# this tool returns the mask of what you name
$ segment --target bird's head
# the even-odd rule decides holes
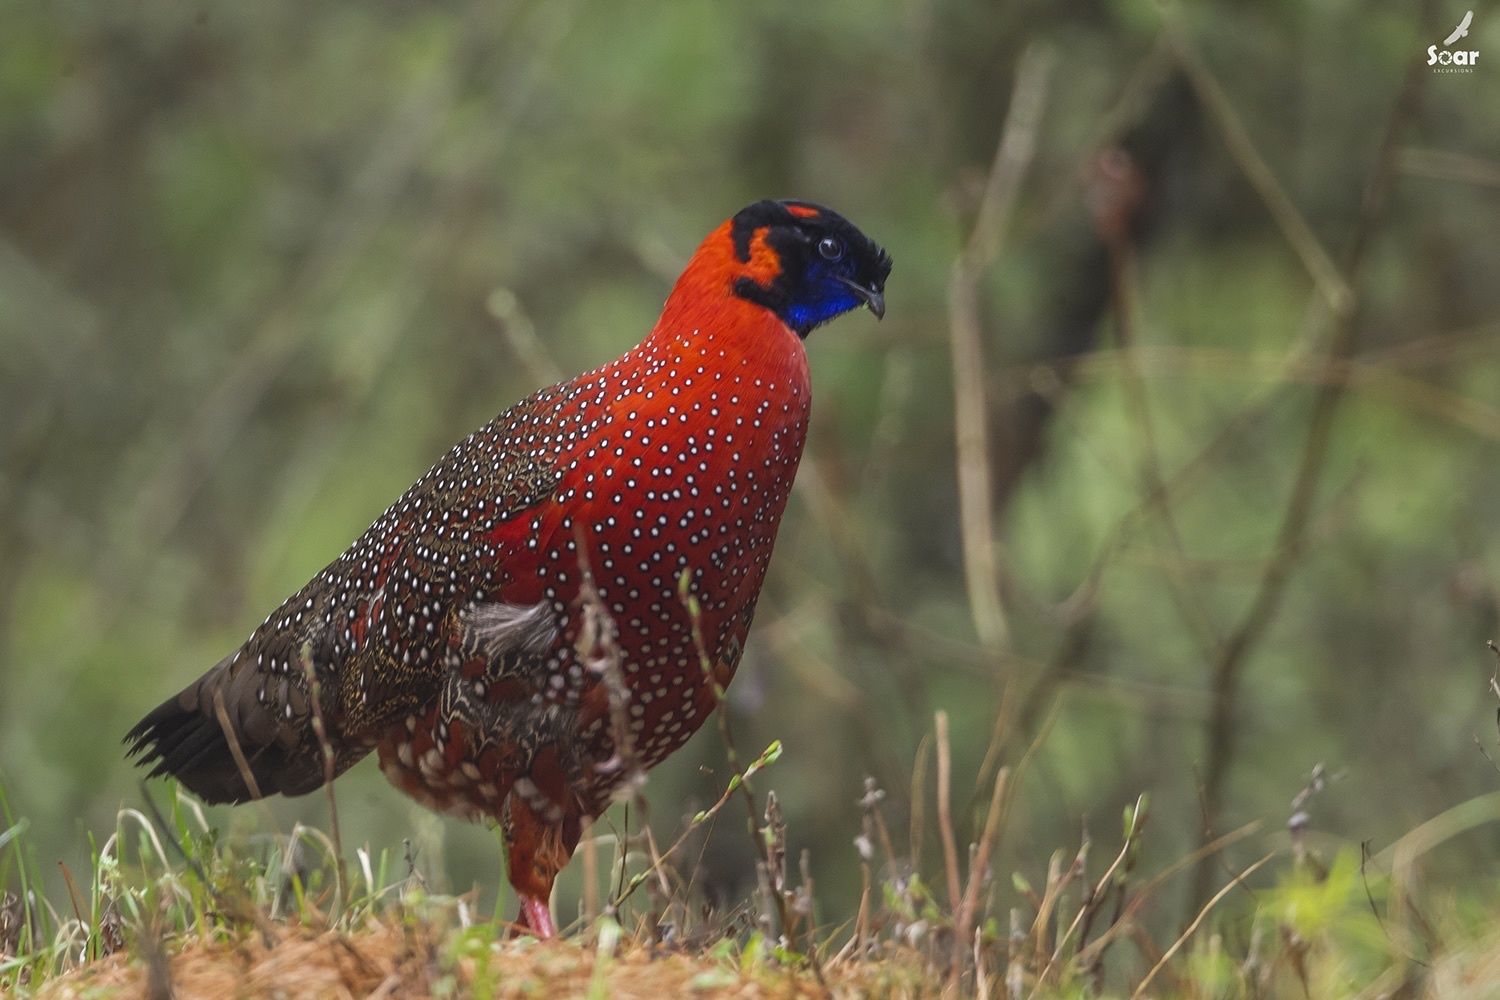
[[[826,208],[804,202],[764,200],[744,208],[727,224],[737,268],[730,287],[735,295],[769,309],[803,339],[813,328],[863,304],[878,317],[884,316],[884,284],[892,266],[888,253],[843,217]]]

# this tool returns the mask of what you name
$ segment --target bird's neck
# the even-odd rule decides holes
[[[733,281],[747,272],[747,265],[735,259],[727,224],[703,243],[675,284],[654,329],[636,350],[653,357],[693,362],[711,371],[747,366],[805,388],[809,382],[806,355],[801,338],[771,311],[733,293]]]

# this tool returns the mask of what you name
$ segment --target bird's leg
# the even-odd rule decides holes
[[[517,923],[519,928],[527,928],[539,939],[548,939],[556,936],[556,930],[547,900],[524,896],[521,899]]]
[[[553,852],[547,849],[552,827],[539,816],[525,797],[513,793],[508,803],[505,827],[508,852],[508,878],[517,895],[520,906],[516,923],[521,932],[529,931],[541,939],[556,936],[556,929],[550,913],[549,902],[556,875],[562,866],[553,862]]]
[[[533,763],[531,777],[518,780],[509,798],[505,826],[508,845],[508,877],[521,903],[517,924],[544,939],[556,936],[556,928],[550,913],[549,902],[556,876],[567,864],[581,836],[582,818],[574,799],[569,793],[553,758],[556,749],[548,747]]]
[[[550,913],[549,902],[556,877],[569,860],[579,838],[581,824],[578,819],[565,820],[561,823],[547,823],[538,816],[528,803],[512,801],[508,831],[509,879],[518,896],[520,905],[517,925],[544,939],[556,936],[556,927]]]

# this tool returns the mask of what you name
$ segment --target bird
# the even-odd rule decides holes
[[[1471,10],[1468,11],[1454,30],[1443,42],[1443,46],[1450,46],[1459,39],[1468,35],[1470,27],[1475,13]]]
[[[815,328],[863,306],[882,319],[891,256],[840,214],[807,201],[764,200],[751,204],[711,231],[688,261],[646,338],[609,363],[526,397],[453,447],[339,556],[270,614],[238,649],[141,719],[126,735],[127,755],[212,804],[308,794],[375,751],[386,779],[418,802],[441,813],[499,824],[504,831],[508,879],[519,901],[516,932],[554,938],[552,887],[589,824],[711,718],[741,658],[808,430],[812,388],[804,341]]]

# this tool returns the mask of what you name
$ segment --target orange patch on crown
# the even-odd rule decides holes
[[[791,204],[784,206],[788,212],[796,216],[806,218],[815,217],[820,214],[819,210],[810,206]]]

